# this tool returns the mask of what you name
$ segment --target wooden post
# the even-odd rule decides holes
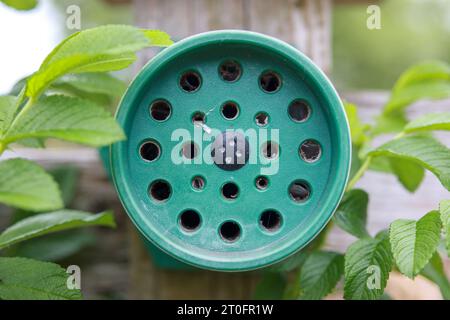
[[[330,25],[332,0],[263,0],[134,0],[136,24],[144,28],[165,30],[176,40],[195,34],[211,30],[226,29],[243,29],[259,32],[279,38],[295,46],[311,58],[327,73],[330,68]],[[198,270],[184,272],[158,269],[151,263],[149,255],[136,234],[134,227],[130,225],[131,248],[130,265],[131,279],[131,298],[146,299],[241,299],[250,298],[258,276],[254,273],[224,273]],[[150,51],[140,56],[138,66],[139,70],[155,52]]]

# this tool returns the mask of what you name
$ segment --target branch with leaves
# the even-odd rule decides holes
[[[373,125],[362,123],[357,114],[357,106],[345,102],[345,108],[349,121],[353,146],[352,167],[350,178],[345,195],[337,210],[333,219],[322,234],[307,247],[286,261],[270,268],[257,288],[256,297],[267,297],[264,292],[276,292],[278,296],[270,298],[320,299],[332,292],[343,276],[344,280],[344,299],[379,299],[386,298],[384,292],[390,273],[394,268],[411,279],[420,274],[438,285],[444,299],[450,299],[450,283],[446,276],[438,247],[441,242],[445,243],[447,257],[450,255],[450,200],[444,198],[437,209],[426,214],[420,220],[401,219],[391,222],[389,230],[382,230],[372,238],[366,227],[369,194],[363,190],[353,188],[368,169],[394,175],[402,186],[411,192],[416,191],[424,177],[426,169],[437,177],[445,189],[450,190],[450,149],[432,136],[434,130],[450,130],[450,113],[428,114],[408,122],[405,110],[412,104],[422,99],[432,100],[450,98],[450,66],[444,62],[430,61],[413,66],[402,74],[394,86],[389,100]],[[329,252],[320,249],[332,223],[359,239],[343,253]],[[377,147],[372,146],[374,138],[386,134],[394,135],[392,139]],[[295,273],[292,282],[284,282],[280,290],[280,284],[291,272]],[[379,279],[372,285],[368,285],[375,275]],[[274,279],[282,279],[274,285]],[[444,239],[440,236],[443,230]]]
[[[114,98],[121,95],[125,88],[123,82],[105,73],[126,68],[136,60],[136,51],[151,46],[165,47],[172,44],[170,37],[164,32],[153,30],[144,30],[129,26],[109,25],[74,33],[58,45],[47,57],[36,72],[19,83],[14,90],[16,95],[0,96],[0,155],[14,144],[20,144],[30,147],[44,147],[45,140],[51,138],[97,147],[105,146],[126,138],[122,130],[105,106],[110,105]],[[115,227],[113,214],[109,211],[97,214],[63,209],[64,203],[60,188],[51,175],[38,165],[28,160],[20,158],[0,161],[0,202],[9,206],[37,213],[18,221],[0,234],[0,250],[33,238],[60,231],[91,226]],[[80,290],[69,290],[66,285],[67,277],[65,270],[56,264],[17,257],[0,257],[0,299],[78,299],[82,296]],[[13,1],[2,1],[8,4]]]

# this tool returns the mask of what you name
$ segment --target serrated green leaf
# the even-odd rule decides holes
[[[385,107],[385,114],[394,111],[398,110],[402,110],[413,103],[425,99],[435,100],[444,99],[450,96],[450,81],[449,80],[445,81],[433,81],[414,84],[406,87],[398,91],[393,93],[389,101]]]
[[[450,200],[445,200],[440,202],[439,207],[440,215],[442,224],[444,229],[444,233],[446,238],[445,242],[447,251],[447,254],[450,258]]]
[[[442,260],[437,250],[432,257],[429,262],[422,271],[421,274],[438,285],[440,289],[442,295],[445,300],[450,300],[450,284],[445,273],[443,265]]]
[[[56,210],[63,206],[58,186],[52,177],[36,164],[30,161],[22,159],[11,159],[0,162],[0,202],[15,207],[27,210],[34,211]]]
[[[135,52],[149,46],[164,46],[168,45],[168,35],[160,31],[143,31],[135,27],[120,25],[108,25],[82,31],[76,33],[67,38],[56,47],[43,62],[39,70],[28,79],[26,95],[35,98],[51,83],[62,75],[70,73],[97,72],[103,72],[119,70],[128,66],[136,60]]]
[[[124,82],[108,74],[104,73],[82,73],[78,74],[71,74],[63,76],[52,84],[52,87],[58,88],[59,87],[69,87],[82,92],[93,94],[101,94],[114,97],[121,97],[126,88],[126,86]]]
[[[390,226],[390,242],[394,258],[399,269],[403,274],[412,279],[423,269],[435,252],[440,240],[441,223],[438,211],[431,211],[417,221],[413,220],[401,219],[392,222]]]
[[[369,235],[366,229],[367,211],[369,198],[367,193],[360,189],[354,189],[346,192],[334,216],[337,225],[347,232],[359,238],[365,237]]]
[[[372,131],[373,134],[376,135],[394,133],[401,132],[405,126],[408,122],[407,118],[403,111],[395,111],[388,114],[382,114],[376,118],[376,123]]]
[[[306,260],[308,253],[303,250],[296,253],[284,260],[271,266],[267,267],[267,270],[271,272],[288,272],[296,269],[302,266],[303,264]]]
[[[367,136],[365,135],[365,131],[368,126],[363,124],[360,119],[357,112],[357,107],[353,104],[348,103],[344,103],[344,105],[348,120],[351,133],[351,137],[352,143],[356,146],[360,146],[367,140]]]
[[[27,11],[33,9],[37,6],[38,3],[37,0],[1,0],[1,2],[2,2],[8,6],[17,10],[22,10]]]
[[[269,300],[282,299],[284,291],[287,283],[286,279],[284,275],[280,273],[269,272],[263,274],[261,280],[256,286],[254,294],[253,299],[260,300]]]
[[[300,294],[299,298],[305,300],[316,300],[321,299],[332,292],[342,276],[344,272],[344,256],[334,252],[325,252],[317,251],[310,254],[301,269],[300,274]]]
[[[62,259],[66,259],[83,249],[94,244],[96,239],[93,233],[87,231],[89,230],[77,229],[52,234],[48,234],[31,240],[22,242],[9,248],[6,252],[8,256],[17,256],[52,262],[61,261]]]
[[[429,136],[406,136],[401,138],[392,140],[372,151],[369,154],[373,156],[384,156],[394,158],[399,158],[415,162],[416,163],[427,169],[437,176],[446,189],[450,191],[450,150],[435,139]]]
[[[70,300],[81,299],[81,292],[78,290],[72,290],[68,289],[67,284],[68,275],[65,270],[55,263],[43,262],[25,258],[18,258],[0,257],[0,299],[7,300]]]
[[[404,159],[400,158],[389,158],[389,163],[393,174],[397,177],[399,181],[408,191],[413,192],[417,190],[423,180],[425,173],[423,167],[409,160]]]
[[[427,61],[413,66],[404,72],[396,83],[393,90],[391,97],[384,109],[383,113],[386,114],[396,111],[402,110],[407,106],[419,100],[426,99],[442,99],[450,96],[450,68],[448,64],[438,61]]]
[[[12,96],[0,96],[0,138],[8,128],[10,125],[13,119],[17,109],[16,98]]]
[[[445,112],[447,113],[442,113],[428,114],[414,120],[408,123],[404,129],[404,133],[410,133],[422,131],[441,130],[450,130],[450,112]]]
[[[357,241],[349,247],[345,255],[345,273],[344,298],[352,300],[375,300],[381,297],[386,286],[392,266],[392,255],[390,249],[388,237],[382,234],[374,238],[364,238]]]
[[[173,44],[173,42],[168,34],[159,30],[148,30],[142,29],[146,37],[150,40],[151,46],[163,47],[167,47]]]
[[[80,211],[70,210],[61,210],[55,212],[40,214],[24,219],[13,225],[0,234],[0,249],[17,243],[23,241],[46,234],[60,231],[89,226],[101,226],[114,227],[115,225],[113,213],[109,211],[97,214],[92,214]]]
[[[55,138],[85,144],[92,146],[99,146],[108,145],[119,140],[125,139],[124,133],[110,113],[89,101],[74,97],[70,97],[58,95],[41,98],[37,104],[21,117],[10,129],[6,134],[4,138],[4,143],[10,143],[18,140],[32,138]]]
[[[398,91],[410,85],[424,82],[425,81],[446,80],[450,80],[450,67],[447,63],[440,61],[437,60],[433,61],[425,61],[412,66],[405,71],[401,75],[394,86],[393,91]]]

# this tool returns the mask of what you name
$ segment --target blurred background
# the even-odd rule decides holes
[[[279,1],[245,0],[216,1],[211,0],[40,0],[38,6],[29,12],[17,11],[0,4],[0,94],[7,94],[19,80],[36,70],[47,54],[63,39],[75,31],[67,28],[68,7],[75,5],[81,9],[81,29],[107,24],[129,24],[165,30],[176,40],[191,34],[214,29],[234,28],[254,30],[281,38],[305,52],[329,75],[343,98],[358,105],[362,119],[369,122],[380,110],[398,76],[409,66],[420,61],[434,59],[450,62],[450,0],[398,0],[370,1],[348,0],[287,0]],[[241,274],[231,276],[208,272],[199,272],[187,277],[184,272],[165,270],[155,267],[124,214],[99,160],[97,151],[68,144],[51,142],[49,151],[24,149],[8,153],[5,157],[24,156],[37,160],[45,166],[55,171],[58,180],[66,186],[68,206],[93,211],[114,208],[119,225],[117,230],[89,230],[42,238],[40,245],[13,248],[22,255],[81,266],[83,273],[83,291],[86,298],[171,298],[175,297],[238,298],[248,297],[257,281],[257,275]],[[367,173],[358,185],[366,189],[371,196],[369,219],[369,228],[372,234],[386,227],[394,219],[404,217],[419,217],[437,206],[440,199],[448,198],[448,192],[441,187],[435,178],[428,174],[423,184],[415,194],[411,194],[400,187],[394,177],[378,173]],[[400,275],[393,275],[388,292],[395,298],[440,298],[439,290],[422,278],[413,282]],[[409,116],[414,117],[425,112],[448,110],[449,101],[421,102],[409,109]],[[136,65],[116,75],[127,82],[156,53],[153,49],[142,53]],[[355,239],[334,229],[327,247],[342,251]],[[369,30],[366,25],[368,5],[378,5],[381,10],[381,29]],[[17,213],[0,214],[0,229],[8,225]],[[195,293],[178,286],[181,281],[187,289],[190,282],[201,288],[203,284],[207,289]],[[443,133],[440,137],[448,146],[449,136]],[[216,289],[221,284],[231,287],[223,291]]]

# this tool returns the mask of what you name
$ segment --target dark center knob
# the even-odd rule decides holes
[[[223,132],[216,137],[212,146],[211,155],[215,164],[220,168],[227,171],[232,171],[237,170],[241,168],[248,162],[249,158],[249,144],[246,138],[242,133],[234,132]]]

